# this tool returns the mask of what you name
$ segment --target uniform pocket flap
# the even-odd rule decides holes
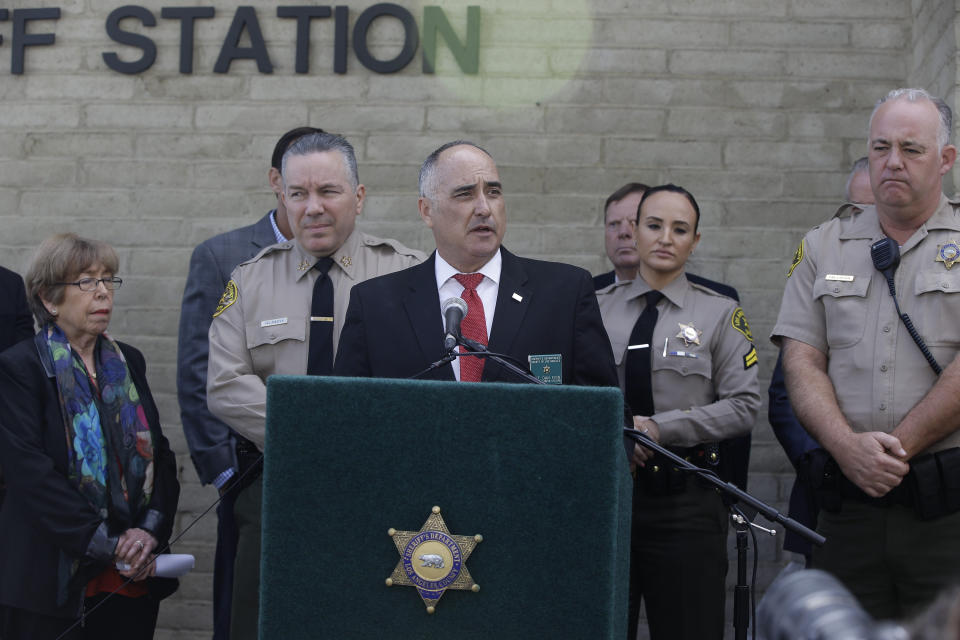
[[[813,291],[814,300],[824,296],[828,296],[836,298],[853,296],[866,297],[872,275],[869,275],[854,275],[852,280],[847,281],[830,279],[826,276],[819,276],[814,284]]]
[[[306,340],[306,320],[302,318],[285,318],[281,324],[274,321],[263,321],[257,320],[247,324],[246,331],[247,348],[252,349],[258,346],[278,343],[285,340],[297,340],[302,342]]]
[[[925,293],[936,292],[955,293],[960,292],[960,272],[952,274],[945,269],[939,272],[937,271],[929,271],[918,273],[915,280],[915,294],[919,295]]]

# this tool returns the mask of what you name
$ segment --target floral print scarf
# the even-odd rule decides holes
[[[53,323],[45,327],[46,340],[52,359],[65,425],[65,433],[70,458],[69,477],[83,495],[106,521],[108,514],[127,527],[132,526],[137,513],[149,502],[153,487],[153,439],[137,390],[119,346],[105,332],[97,341],[94,354],[96,365],[95,376],[100,386],[100,396],[98,400],[81,358],[74,353],[63,331]]]

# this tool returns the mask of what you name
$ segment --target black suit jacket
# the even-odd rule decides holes
[[[229,468],[236,468],[235,433],[208,410],[206,398],[207,369],[209,348],[208,333],[214,311],[233,270],[238,264],[251,258],[263,248],[276,242],[270,219],[272,211],[253,224],[223,233],[206,240],[195,248],[192,255],[181,306],[177,361],[177,388],[183,429],[195,468],[203,484],[209,484],[222,472]]]
[[[49,360],[45,366],[35,338],[22,341],[0,355],[0,456],[9,488],[0,515],[0,604],[52,616],[75,618],[79,616],[84,580],[72,590],[66,603],[57,606],[58,563],[61,549],[74,559],[83,559],[93,537],[104,537],[98,530],[103,520],[68,477],[69,459],[56,383]],[[161,431],[158,411],[146,381],[144,357],[136,348],[120,343],[154,439],[154,488],[148,508],[133,517],[132,525],[152,530],[162,549],[171,534],[179,495],[175,457]],[[151,577],[147,582],[155,596],[162,597],[176,589],[176,581]],[[106,567],[106,562],[84,561],[80,574],[88,579]],[[108,535],[115,536],[122,532],[108,526]]]
[[[584,270],[570,265],[520,258],[501,247],[502,268],[497,301],[488,347],[490,351],[511,356],[526,366],[528,354],[562,354],[562,383],[580,385],[619,386],[611,348],[603,326],[590,275]],[[347,376],[405,378],[419,372],[444,356],[443,344],[444,332],[436,281],[435,253],[422,264],[358,284],[352,290],[344,327],[341,333],[334,374]],[[482,374],[482,381],[521,382],[519,377],[489,359]],[[424,376],[431,379],[454,380],[453,368],[448,363]]]
[[[0,298],[3,302],[0,308],[0,352],[34,334],[33,319],[28,307],[23,279],[16,273],[0,266]]]

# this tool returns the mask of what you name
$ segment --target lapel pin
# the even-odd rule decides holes
[[[513,299],[518,302],[522,302],[523,297],[519,294],[515,292],[511,295]]]

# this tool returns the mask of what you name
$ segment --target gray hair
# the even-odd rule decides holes
[[[25,283],[29,306],[40,327],[57,320],[42,303],[43,298],[56,305],[62,304],[65,293],[65,285],[59,283],[72,281],[81,273],[92,267],[101,265],[111,274],[116,275],[118,267],[118,259],[115,250],[109,245],[100,241],[81,237],[73,233],[61,233],[46,238],[39,246],[35,252],[25,275]]]
[[[872,126],[872,122],[877,111],[883,103],[899,99],[903,99],[913,102],[928,100],[935,106],[939,115],[939,125],[937,133],[937,140],[940,150],[949,143],[952,132],[952,110],[943,99],[933,96],[924,89],[916,88],[900,88],[891,91],[877,102],[870,117],[868,128]]]
[[[418,182],[419,196],[433,200],[436,196],[437,182],[436,169],[439,157],[444,151],[456,146],[470,146],[479,150],[492,159],[492,155],[485,149],[470,141],[461,139],[449,142],[442,145],[427,156],[420,169]]]
[[[850,187],[855,176],[859,173],[868,171],[869,167],[869,160],[867,156],[862,156],[855,161],[852,166],[845,186],[845,195],[847,200],[850,201]]]
[[[320,132],[302,136],[292,143],[283,154],[281,165],[281,174],[285,186],[286,182],[286,171],[288,158],[292,156],[303,156],[313,153],[318,153],[334,151],[339,152],[343,158],[354,190],[360,185],[357,164],[354,148],[346,139],[341,136],[326,132]]]

